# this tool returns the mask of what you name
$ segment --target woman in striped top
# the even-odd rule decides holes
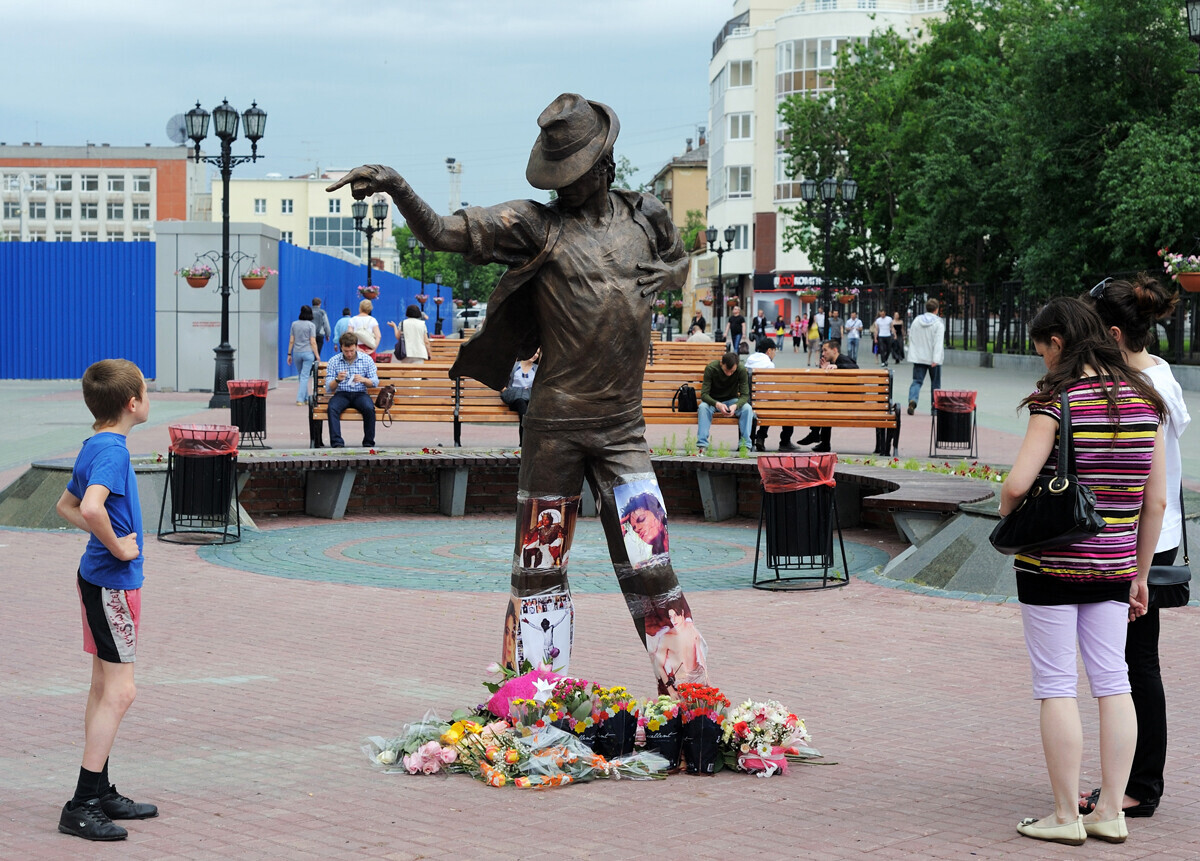
[[[1179,489],[1182,476],[1180,437],[1191,421],[1181,388],[1166,361],[1149,353],[1147,346],[1158,340],[1157,322],[1173,313],[1179,294],[1169,294],[1158,281],[1143,273],[1131,281],[1106,279],[1095,287],[1083,301],[1092,304],[1132,368],[1143,373],[1163,399],[1167,409],[1164,428],[1167,506],[1153,561],[1155,565],[1174,565],[1182,535],[1183,524]],[[1152,817],[1163,793],[1167,738],[1166,703],[1159,662],[1159,609],[1151,606],[1145,614],[1129,624],[1125,650],[1138,728],[1138,738],[1123,804],[1126,817]],[[1101,790],[1096,789],[1081,800],[1080,812],[1091,812]]]
[[[1093,310],[1077,299],[1057,298],[1041,309],[1030,323],[1030,336],[1047,369],[1035,392],[1022,402],[1031,412],[1027,434],[1001,493],[1001,515],[1017,509],[1038,475],[1054,473],[1061,394],[1067,393],[1071,412],[1072,440],[1079,481],[1091,488],[1107,524],[1100,534],[1078,543],[1017,556],[1014,563],[1026,643],[1032,666],[1034,697],[1041,702],[1041,736],[1055,801],[1055,812],[1039,820],[1023,819],[1017,830],[1033,838],[1078,845],[1089,835],[1120,843],[1127,835],[1121,804],[1138,733],[1124,656],[1127,621],[1146,612],[1148,570],[1161,526],[1166,501],[1163,438],[1159,425],[1164,405],[1151,384],[1131,368]],[[1076,642],[1077,638],[1093,696],[1099,701],[1102,790],[1094,810],[1084,818],[1078,811],[1078,784],[1082,753],[1082,732],[1076,697]]]

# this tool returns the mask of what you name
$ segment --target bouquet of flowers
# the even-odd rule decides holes
[[[721,730],[730,701],[715,687],[687,683],[678,685],[683,725],[683,756],[689,774],[713,774],[723,765],[719,750]]]
[[[821,756],[819,752],[809,746],[810,740],[804,722],[777,701],[753,702],[748,700],[729,711],[724,725],[721,740],[726,765],[764,778],[776,773],[786,773],[788,761],[802,761]]]
[[[660,695],[654,700],[646,701],[642,707],[639,722],[643,729],[645,737],[645,750],[658,752],[667,760],[669,769],[678,768],[681,756],[681,742],[682,720],[680,703],[667,695]]]
[[[590,741],[589,731],[596,724],[593,714],[595,710],[590,683],[581,679],[567,677],[561,679],[555,684],[551,697],[559,706],[555,723],[559,728],[580,736],[588,736],[584,741]]]
[[[606,688],[599,685],[593,685],[594,706],[593,719],[597,725],[593,749],[599,754],[609,759],[630,755],[633,751],[638,723],[638,703],[622,685]]]
[[[458,758],[452,744],[444,747],[446,734],[451,731],[451,724],[438,719],[435,713],[429,712],[421,722],[405,726],[400,736],[390,739],[371,737],[365,740],[362,748],[372,763],[383,768],[385,772],[407,771],[413,774],[432,774],[444,770],[450,771]]]
[[[1158,255],[1163,261],[1164,271],[1169,274],[1172,280],[1178,281],[1179,274],[1200,272],[1200,256],[1194,255],[1186,256],[1170,252],[1169,248],[1165,247],[1158,250]]]

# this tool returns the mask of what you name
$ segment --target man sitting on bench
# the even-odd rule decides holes
[[[340,416],[346,409],[353,408],[363,416],[363,447],[373,447],[375,443],[375,429],[376,419],[374,402],[367,392],[367,387],[379,387],[377,368],[370,355],[358,349],[358,336],[351,330],[343,333],[339,339],[340,353],[333,356],[327,365],[325,389],[327,393],[337,387],[328,404],[328,415],[331,447],[338,448],[345,446],[340,430]]]
[[[820,367],[830,369],[858,369],[857,363],[848,357],[840,354],[840,343],[836,340],[827,340],[822,345]],[[831,427],[810,427],[810,432],[805,438],[799,441],[800,445],[816,443],[811,452],[831,452]]]

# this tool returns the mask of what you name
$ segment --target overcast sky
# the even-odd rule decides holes
[[[7,83],[0,87],[0,142],[56,144],[168,145],[167,120],[199,102],[210,111],[226,97],[241,113],[255,100],[268,114],[265,136],[258,146],[267,159],[235,168],[234,177],[288,175],[376,162],[394,165],[439,212],[450,205],[446,156],[463,163],[461,200],[477,205],[524,197],[545,198],[524,181],[524,168],[537,131],[536,116],[559,92],[572,91],[614,107],[622,123],[615,150],[639,168],[634,181],[647,182],[708,120],[707,68],[712,41],[732,11],[732,0],[361,0],[355,3],[308,0],[0,0]],[[233,153],[249,153],[248,143],[239,139]],[[216,138],[210,133],[205,150],[216,151]]]

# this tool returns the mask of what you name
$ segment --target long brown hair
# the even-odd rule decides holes
[[[1095,310],[1076,298],[1060,297],[1051,300],[1039,310],[1030,323],[1029,331],[1031,339],[1042,345],[1050,345],[1052,337],[1058,336],[1062,343],[1062,350],[1055,365],[1037,382],[1037,390],[1022,401],[1021,408],[1030,404],[1049,404],[1058,401],[1064,391],[1081,378],[1089,366],[1099,374],[1108,404],[1108,415],[1120,425],[1117,397],[1121,385],[1126,384],[1154,407],[1160,418],[1166,414],[1165,405],[1151,383],[1139,372],[1131,368],[1125,360],[1116,341],[1109,334]]]

